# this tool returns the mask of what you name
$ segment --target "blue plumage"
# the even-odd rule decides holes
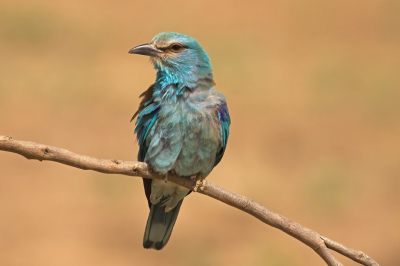
[[[138,110],[132,119],[137,116],[135,131],[140,148],[137,160],[148,163],[159,174],[165,175],[172,170],[178,175],[187,177],[196,176],[206,177],[221,160],[225,151],[229,134],[230,118],[224,95],[215,90],[210,60],[207,54],[196,40],[188,36],[176,33],[166,32],[156,36],[151,43],[138,46],[130,50],[130,53],[148,55],[157,71],[156,82],[146,91],[141,95],[143,98]],[[190,191],[173,183],[157,180],[143,179],[146,195],[150,208],[150,212],[144,236],[144,248],[162,249],[168,241],[181,206],[183,199]]]

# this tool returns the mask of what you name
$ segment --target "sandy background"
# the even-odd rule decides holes
[[[222,162],[209,177],[212,182],[258,201],[271,209],[350,247],[364,251],[382,265],[400,265],[400,1],[294,1],[200,1],[123,1],[85,0],[39,1],[0,0],[0,134],[65,148],[78,153],[104,158],[135,160],[138,148],[133,134],[134,124],[129,121],[139,102],[138,95],[155,81],[155,72],[146,57],[127,54],[130,48],[150,41],[153,36],[162,31],[174,31],[188,34],[199,41],[211,57],[217,89],[226,94],[233,123],[227,151]],[[298,241],[233,208],[201,195],[192,195],[185,200],[169,244],[160,252],[142,249],[142,238],[148,212],[140,178],[100,174],[49,162],[28,161],[18,155],[0,152],[0,266],[122,265],[273,265],[326,265],[313,251]],[[358,264],[337,255],[346,266]]]

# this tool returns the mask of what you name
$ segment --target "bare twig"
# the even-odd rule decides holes
[[[204,188],[198,190],[199,193],[204,194],[250,214],[263,222],[280,230],[292,236],[310,247],[330,266],[338,266],[343,265],[329,252],[329,248],[363,265],[370,266],[379,266],[376,262],[362,252],[348,248],[317,233],[279,214],[270,211],[260,204],[250,199],[226,190],[218,186],[207,181]],[[164,177],[152,171],[150,167],[145,163],[139,162],[123,161],[112,159],[101,159],[73,153],[67,150],[32,142],[14,140],[10,137],[6,136],[0,136],[0,150],[16,153],[30,159],[54,161],[74,167],[86,170],[93,170],[99,172],[110,174],[119,174],[133,176],[138,176],[151,179],[163,179]],[[192,190],[196,187],[196,180],[177,176],[169,173],[168,180]]]

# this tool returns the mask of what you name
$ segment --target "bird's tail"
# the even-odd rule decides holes
[[[176,206],[176,207],[168,212],[165,212],[165,208],[162,204],[163,200],[162,198],[159,203],[155,204],[151,204],[150,212],[148,218],[143,241],[143,247],[147,249],[152,248],[159,250],[165,246],[169,240],[181,206],[183,201],[183,198]]]

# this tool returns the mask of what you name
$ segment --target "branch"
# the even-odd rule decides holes
[[[330,266],[343,266],[330,252],[329,249],[333,250],[363,265],[370,266],[379,266],[375,261],[362,252],[348,248],[313,231],[279,214],[272,212],[260,204],[250,199],[226,190],[207,181],[203,191],[199,190],[199,193],[204,194],[250,214],[261,221],[290,235],[302,242],[311,248]],[[131,176],[138,176],[151,179],[164,179],[164,177],[156,173],[145,163],[141,162],[123,161],[112,159],[101,159],[73,153],[67,150],[42,144],[31,142],[14,140],[10,137],[0,135],[0,150],[6,151],[19,154],[29,159],[54,161],[60,163],[85,170],[90,170],[110,174],[119,174]],[[197,181],[175,175],[169,173],[168,180],[189,189],[194,190]]]

